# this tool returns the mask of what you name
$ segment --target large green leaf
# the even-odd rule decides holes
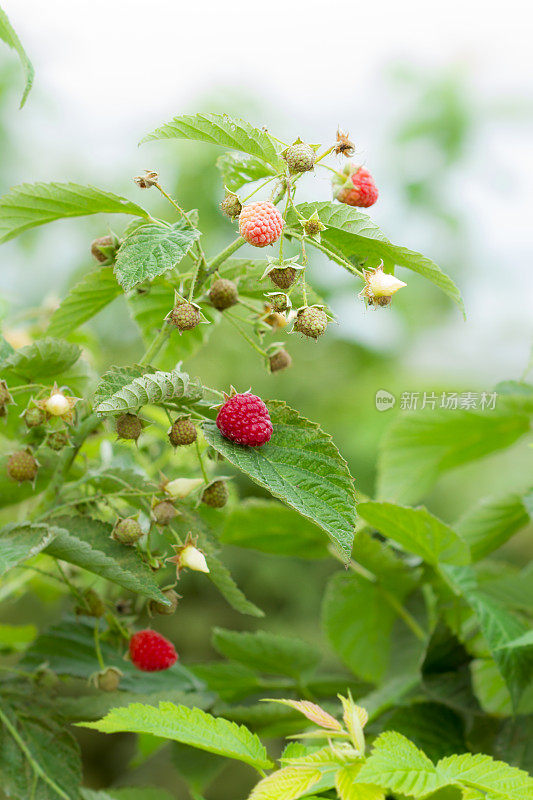
[[[329,202],[300,203],[296,208],[307,219],[316,211],[326,228],[321,234],[322,243],[330,244],[349,260],[375,267],[382,260],[391,265],[396,265],[410,269],[428,279],[444,292],[464,311],[463,301],[459,290],[452,280],[429,258],[409,249],[391,244],[378,227],[368,216],[346,205]],[[293,210],[288,217],[288,223],[296,228],[297,222],[296,214]]]
[[[408,508],[390,503],[367,502],[358,504],[358,513],[368,523],[381,533],[399,543],[405,550],[419,556],[436,567],[441,561],[459,565],[470,563],[470,556],[468,546],[452,529],[424,508]]]
[[[123,732],[145,733],[180,742],[215,754],[242,761],[258,769],[267,769],[272,766],[265,749],[258,738],[243,726],[239,726],[222,718],[217,718],[199,709],[180,706],[165,702],[157,708],[136,703],[125,708],[115,709],[98,722],[79,723],[80,725],[106,733]]]
[[[52,315],[47,331],[48,336],[61,337],[67,336],[79,326],[90,319],[115,299],[120,293],[120,289],[111,269],[104,267],[91,270],[70,291]]]
[[[140,143],[160,139],[188,139],[206,142],[234,149],[260,158],[278,169],[284,165],[278,147],[275,142],[266,131],[252,126],[244,120],[232,118],[226,114],[197,114],[188,116],[176,116],[168,123],[146,136]]]
[[[61,218],[75,217],[101,213],[115,214],[120,213],[149,218],[149,214],[138,205],[120,196],[92,187],[69,183],[52,183],[22,184],[14,187],[0,199],[0,242],[6,241],[33,227],[48,223]]]
[[[290,508],[278,502],[254,498],[248,498],[231,508],[224,521],[224,525],[219,539],[224,543],[272,554],[286,556],[297,556],[310,559],[327,557],[328,553],[326,543],[320,528]]]
[[[27,686],[10,691],[10,696],[2,697],[0,705],[0,784],[7,797],[23,800],[34,798],[41,800],[71,800],[78,797],[81,772],[79,749],[75,739],[58,718],[55,709],[41,696],[29,693]]]
[[[254,157],[231,153],[225,153],[217,159],[217,167],[221,173],[223,181],[226,187],[232,191],[237,191],[249,182],[258,180],[272,176],[276,174],[274,170],[261,159]]]
[[[54,557],[76,565],[139,595],[167,604],[167,600],[160,590],[150,569],[142,560],[134,548],[123,545],[111,539],[111,526],[98,520],[85,517],[74,517],[62,516],[53,519],[54,529],[58,529],[54,539],[46,548],[46,552]]]
[[[530,423],[527,414],[507,411],[477,412],[462,410],[432,410],[413,414],[400,415],[390,426],[382,442],[378,466],[378,493],[380,498],[409,503],[415,502],[429,490],[441,474],[453,468],[480,458],[495,451],[508,447],[529,430]]]
[[[36,639],[25,654],[20,666],[27,671],[36,669],[43,664],[47,664],[50,669],[58,674],[87,679],[95,672],[100,669],[94,646],[94,631],[95,621],[86,617],[66,617],[59,623],[50,627]],[[152,673],[139,671],[131,662],[123,657],[128,642],[115,646],[110,644],[106,638],[106,630],[101,630],[101,652],[106,665],[118,667],[123,674],[120,683],[121,692],[154,696],[155,705],[161,699],[161,693],[179,691],[196,693],[204,688],[204,684],[187,669],[178,663],[167,670]],[[78,711],[81,704],[81,697],[80,703],[70,707],[70,712]],[[95,708],[99,707],[93,697]]]
[[[248,475],[257,483],[310,519],[326,531],[345,560],[349,558],[353,540],[355,520],[355,496],[352,478],[346,464],[329,436],[322,431],[318,424],[309,421],[282,402],[270,401],[268,406],[274,429],[273,435],[269,443],[258,448],[246,447],[233,443],[221,436],[214,422],[206,422],[203,427],[204,434],[209,443],[229,461]]]
[[[77,345],[58,339],[47,337],[38,340],[17,350],[5,359],[2,368],[30,381],[36,381],[57,378],[74,364],[79,358],[81,351]]]
[[[436,769],[440,777],[450,783],[460,783],[484,793],[491,800],[523,800],[533,797],[533,778],[524,771],[495,760],[488,755],[465,753],[461,755],[453,755],[440,760],[437,764]]]
[[[122,243],[117,255],[114,269],[119,283],[126,291],[146,280],[151,280],[174,268],[187,254],[200,236],[200,232],[195,228],[178,223],[171,225],[156,223],[150,223],[136,228]]]
[[[490,498],[469,510],[459,519],[455,525],[456,530],[468,544],[471,550],[473,560],[476,561],[485,557],[500,547],[517,532],[530,523],[532,518],[527,507],[527,497],[533,497],[533,489],[525,497],[520,493],[515,493],[498,498]]]
[[[213,693],[194,691],[182,688],[168,689],[169,677],[178,687],[187,684],[187,671],[183,668],[178,666],[172,669],[171,675],[166,677],[166,684],[160,684],[158,689],[150,692],[140,691],[140,687],[135,684],[135,678],[140,674],[143,681],[142,673],[127,669],[121,681],[120,688],[116,692],[89,691],[85,694],[80,694],[76,696],[63,696],[57,699],[57,706],[62,715],[70,721],[74,722],[100,719],[115,708],[128,706],[135,701],[148,705],[157,706],[162,701],[206,709],[211,707],[215,698]],[[149,673],[144,676],[149,682],[151,677],[157,678],[157,672],[152,677]],[[124,686],[133,684],[135,688],[125,691]]]
[[[4,11],[0,8],[0,37],[6,44],[17,52],[25,75],[25,86],[20,105],[21,109],[25,103],[32,86],[34,77],[34,68],[21,43],[7,16]]]
[[[0,533],[0,576],[22,562],[42,551],[51,542],[58,532],[58,528],[43,524],[22,523],[24,524],[11,524],[4,527]]]
[[[202,398],[203,390],[198,381],[191,380],[187,373],[176,370],[169,372],[158,371],[154,373],[146,373],[127,382],[122,384],[120,389],[107,393],[116,384],[117,376],[124,378],[127,374],[127,370],[113,368],[111,377],[107,372],[97,389],[98,403],[95,408],[96,413],[102,416],[119,414],[136,411],[145,404],[169,402],[192,403]]]
[[[385,725],[386,729],[400,733],[408,738],[433,760],[459,752],[463,752],[467,749],[464,736],[464,723],[459,714],[443,704],[428,702],[413,702],[412,704],[398,707],[387,719]]]
[[[440,776],[431,760],[411,742],[401,734],[391,731],[383,733],[375,740],[371,754],[362,768],[358,776],[360,782],[374,784],[409,797],[421,798],[447,784],[447,780]]]
[[[313,671],[320,659],[316,648],[298,639],[279,636],[263,631],[258,631],[254,633],[229,631],[216,628],[213,634],[213,645],[217,651],[231,660],[241,663],[247,667],[269,674],[284,675],[298,679],[301,675]]]

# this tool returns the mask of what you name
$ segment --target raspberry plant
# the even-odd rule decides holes
[[[354,145],[342,131],[323,146],[282,142],[267,131],[222,114],[177,116],[144,139],[194,139],[228,149],[218,161],[226,194],[220,210],[240,232],[219,253],[205,253],[199,216],[169,195],[156,171],[134,179],[143,194],[129,200],[102,188],[59,182],[18,185],[0,199],[0,234],[3,242],[60,218],[99,214],[133,218],[89,245],[94,265],[53,311],[42,337],[16,350],[0,339],[0,408],[5,421],[1,435],[0,504],[14,519],[1,530],[2,602],[18,597],[34,571],[59,584],[65,599],[63,616],[39,636],[16,625],[1,625],[0,736],[0,773],[4,795],[22,800],[116,800],[127,795],[113,788],[98,793],[82,786],[80,754],[73,726],[140,734],[139,764],[161,745],[172,742],[171,758],[194,799],[202,798],[228,758],[240,761],[259,774],[249,800],[432,798],[436,800],[520,800],[533,797],[530,776],[533,697],[530,618],[531,570],[490,561],[491,554],[531,520],[533,490],[485,500],[450,527],[422,507],[414,507],[443,472],[513,444],[528,433],[533,409],[533,386],[509,382],[500,387],[499,411],[486,415],[470,411],[399,417],[385,439],[378,470],[378,500],[361,496],[342,456],[326,432],[280,400],[256,397],[246,388],[204,386],[183,364],[196,347],[207,346],[223,315],[260,358],[257,366],[273,373],[291,366],[290,343],[270,341],[287,325],[310,341],[330,335],[331,311],[309,282],[308,258],[316,249],[354,279],[354,314],[357,291],[369,306],[386,306],[407,282],[393,276],[396,265],[415,272],[436,284],[462,308],[459,290],[431,259],[388,241],[370,217],[353,206],[370,206],[378,196],[368,171],[338,162],[354,156]],[[180,600],[190,589],[187,574],[212,582],[233,610],[260,619],[264,612],[237,587],[223,560],[227,543],[247,550],[252,571],[255,551],[338,561],[323,598],[322,625],[337,662],[324,665],[316,643],[266,632],[213,631],[213,645],[222,660],[198,665],[157,630],[161,619],[181,614]],[[123,295],[146,344],[137,361],[94,374],[76,340],[78,328]],[[299,185],[319,170],[331,171],[336,201],[296,202]],[[242,500],[229,479],[240,472],[273,498]],[[156,218],[148,208],[155,191],[168,199],[168,218]],[[234,255],[246,244],[271,250],[265,259],[251,249],[242,258]],[[24,54],[8,21],[0,35]],[[140,790],[130,797],[151,800],[155,790]],[[280,753],[275,740],[294,738]]]

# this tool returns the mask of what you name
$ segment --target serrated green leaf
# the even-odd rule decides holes
[[[526,716],[522,715],[512,719],[508,719],[503,722],[496,738],[494,752],[499,759],[525,770],[531,774],[533,770],[533,715]]]
[[[162,700],[191,707],[210,708],[214,700],[214,695],[206,692],[190,691],[183,689],[172,689],[161,687],[152,693],[146,693],[135,691],[125,691],[121,689],[115,692],[106,692],[96,691],[76,697],[63,696],[56,699],[58,709],[64,717],[71,721],[97,720],[105,715],[115,708],[128,706],[134,702],[138,702],[156,707]],[[179,673],[174,672],[172,678],[174,682],[184,684],[185,678]],[[131,675],[127,672],[121,683],[132,683]]]
[[[295,209],[307,219],[316,211],[326,228],[321,234],[321,240],[325,245],[331,244],[348,260],[363,263],[368,267],[377,267],[381,259],[390,264],[407,268],[421,275],[433,283],[452,299],[464,313],[464,305],[459,290],[451,278],[447,275],[430,259],[414,251],[390,243],[375,223],[366,215],[346,205],[329,202],[300,203]],[[296,213],[293,211],[288,214],[288,224],[296,227],[297,221]]]
[[[39,800],[70,800],[78,796],[81,777],[81,766],[78,746],[74,738],[57,717],[54,709],[44,699],[33,694],[28,695],[28,689],[26,685],[21,691],[2,698],[0,706],[0,777],[2,789],[7,796],[23,800],[33,797]]]
[[[236,192],[247,183],[269,177],[277,174],[272,168],[261,159],[250,156],[242,156],[238,154],[229,153],[225,153],[217,159],[216,165],[221,173],[223,182],[230,191]]]
[[[460,715],[443,704],[428,702],[415,702],[409,705],[400,706],[386,719],[385,729],[395,731],[407,737],[430,758],[434,760],[459,752],[467,751],[464,735],[464,723]]]
[[[385,795],[382,789],[376,786],[356,782],[356,779],[361,769],[361,764],[348,764],[337,771],[335,778],[335,787],[340,800],[385,800]]]
[[[98,520],[85,517],[74,517],[61,516],[53,519],[54,530],[58,529],[54,538],[45,551],[56,558],[74,564],[141,596],[151,598],[167,605],[167,601],[157,584],[150,569],[142,560],[134,548],[125,546],[111,539],[111,526]]]
[[[161,139],[187,139],[206,142],[234,149],[260,158],[270,164],[276,169],[282,167],[284,163],[275,142],[266,131],[254,127],[244,120],[232,118],[226,114],[197,114],[191,115],[176,116],[168,123],[157,129],[142,139],[141,143]]]
[[[383,733],[375,740],[372,752],[359,773],[358,780],[363,783],[375,784],[383,788],[415,798],[421,798],[445,785],[448,781],[440,776],[431,760],[411,742],[405,737],[398,733],[389,731]]]
[[[51,317],[47,331],[48,336],[61,337],[67,336],[78,327],[93,317],[116,298],[121,291],[111,269],[105,267],[89,271],[81,281],[72,288]]]
[[[528,432],[530,424],[528,415],[503,411],[489,412],[475,412],[462,410],[446,411],[433,410],[429,413],[423,412],[399,416],[389,427],[382,441],[378,465],[378,494],[380,498],[407,503],[415,502],[431,488],[440,475],[453,468],[473,461],[493,452],[507,447]]]
[[[285,556],[296,556],[307,559],[324,558],[328,556],[327,546],[320,528],[288,507],[276,501],[249,498],[234,506],[224,520],[224,526],[220,535],[220,541],[227,544],[251,549],[266,553]]]
[[[32,344],[21,347],[5,359],[2,368],[28,380],[35,381],[56,378],[70,368],[78,359],[81,353],[81,349],[78,345],[50,337],[38,339]]]
[[[323,599],[322,614],[324,628],[333,647],[345,664],[358,676],[373,683],[378,683],[385,673],[389,665],[391,645],[391,635],[397,612],[386,600],[381,586],[357,574],[349,574],[337,573],[329,582]],[[395,590],[395,597],[401,604],[409,591],[408,585],[398,585]]]
[[[200,232],[195,228],[178,223],[171,225],[164,225],[157,223],[150,223],[138,227],[123,241],[117,254],[114,269],[118,283],[127,291],[145,280],[152,280],[177,266],[181,260],[185,257],[200,236]]]
[[[236,662],[211,662],[203,664],[195,664],[191,666],[192,672],[223,700],[230,702],[236,701],[255,693],[261,689],[262,682],[257,674],[252,670]]]
[[[219,560],[212,549],[206,545],[206,540],[202,537],[202,547],[205,553],[209,571],[209,577],[230,605],[233,608],[241,613],[250,615],[257,618],[265,617],[264,612],[257,606],[246,598],[244,594],[235,582],[226,566]]]
[[[204,436],[214,448],[255,481],[325,530],[345,560],[349,558],[352,546],[355,520],[355,496],[352,479],[346,464],[329,436],[322,431],[319,425],[306,419],[282,402],[271,401],[267,403],[274,429],[273,435],[269,443],[258,448],[247,447],[235,444],[223,438],[214,422],[206,422],[203,426]]]
[[[458,533],[470,546],[473,561],[478,561],[500,547],[516,533],[532,521],[524,502],[524,496],[518,492],[498,498],[489,498],[467,511],[455,524],[455,528]]]
[[[53,671],[60,675],[68,675],[87,679],[100,669],[94,646],[94,621],[85,617],[76,618],[69,616],[50,628],[38,637],[25,654],[20,664],[21,668],[27,671],[34,670],[44,663]],[[105,665],[118,667],[123,674],[120,684],[120,691],[154,696],[158,693],[174,691],[196,692],[205,688],[204,684],[188,670],[178,663],[164,671],[151,673],[139,671],[130,661],[123,658],[127,642],[117,648],[106,641],[106,632],[101,632],[101,650]]]
[[[358,504],[358,513],[368,523],[381,533],[397,542],[407,551],[423,558],[426,562],[435,566],[442,562],[460,565],[469,564],[470,558],[468,546],[453,530],[423,507],[415,509],[384,502],[367,502]]]
[[[302,675],[313,671],[319,662],[320,658],[316,648],[298,639],[279,636],[263,631],[258,631],[254,633],[230,631],[216,628],[213,633],[213,645],[217,651],[227,658],[264,673],[278,675],[286,675],[297,679]]]
[[[142,377],[146,372],[150,372],[150,368],[138,365],[124,366],[111,366],[101,377],[94,394],[94,405],[97,406],[131,383],[136,378]]]
[[[239,726],[222,718],[217,718],[197,708],[190,709],[183,705],[179,706],[167,702],[159,704],[158,708],[135,703],[126,708],[115,709],[98,722],[78,723],[82,726],[98,730],[105,733],[126,732],[146,733],[180,742],[215,754],[242,761],[258,769],[267,769],[272,766],[265,749],[258,738],[243,726]]]
[[[169,402],[192,403],[201,399],[203,395],[203,389],[199,382],[191,380],[187,373],[177,370],[170,372],[163,372],[147,373],[135,378],[105,398],[102,393],[110,387],[110,377],[106,378],[104,384],[100,384],[97,389],[97,394],[101,398],[95,408],[96,413],[101,416],[114,415],[136,411],[141,407],[146,404]],[[113,374],[117,375],[116,369]]]
[[[462,784],[484,792],[490,797],[494,796],[501,800],[523,800],[533,797],[533,778],[524,771],[508,765],[500,761],[495,761],[488,755],[465,753],[461,755],[453,755],[439,761],[436,768],[440,777],[450,783],[460,782]]]
[[[57,219],[103,213],[113,214],[120,213],[149,218],[149,214],[138,205],[120,196],[89,186],[83,186],[73,183],[63,183],[53,182],[49,183],[22,184],[14,187],[6,194],[0,198],[0,242],[8,241],[28,229],[51,222]]]
[[[4,574],[9,570],[26,560],[36,555],[49,545],[59,531],[57,527],[44,524],[23,523],[19,525],[15,524],[5,525],[0,534],[0,575]]]
[[[24,105],[32,86],[34,78],[34,68],[7,16],[4,11],[0,8],[0,37],[8,46],[16,51],[19,57],[25,76],[25,86],[20,105],[21,109]]]
[[[248,800],[296,800],[305,795],[318,784],[322,776],[321,771],[313,767],[284,767],[261,780],[253,789],[249,796]]]

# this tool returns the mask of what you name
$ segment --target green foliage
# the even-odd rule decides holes
[[[254,633],[238,633],[219,629],[215,629],[213,636],[213,645],[218,652],[230,659],[252,668],[268,674],[285,675],[296,678],[314,669],[319,661],[319,656],[315,648],[301,641],[278,636],[262,631]]]
[[[0,37],[8,46],[16,51],[23,69],[25,77],[25,86],[20,105],[21,109],[24,106],[33,83],[34,77],[34,68],[7,16],[4,11],[0,7]]]
[[[200,399],[203,393],[202,388],[197,381],[191,380],[187,374],[178,370],[168,373],[160,371],[154,373],[144,372],[131,380],[132,370],[115,369],[105,374],[96,391],[96,413],[102,416],[134,412],[144,405],[151,403],[159,403],[167,401],[191,403]]]
[[[227,153],[217,158],[217,166],[220,171],[224,185],[234,193],[250,182],[273,176],[277,173],[269,165],[259,158],[252,156],[245,156]]]
[[[33,381],[56,378],[76,363],[81,353],[80,349],[77,345],[58,339],[47,337],[38,340],[32,344],[20,348],[7,357],[2,364],[2,371],[6,370],[6,379],[11,372],[17,377]]]
[[[112,302],[120,293],[120,287],[109,268],[94,269],[86,274],[83,279],[72,288],[51,317],[47,331],[48,335],[55,337],[63,337],[68,336],[81,325],[92,318],[100,311]]]

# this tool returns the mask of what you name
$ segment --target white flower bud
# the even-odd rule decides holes
[[[71,408],[71,404],[67,398],[61,393],[54,393],[45,401],[45,410],[52,416],[60,417],[68,413]]]
[[[186,497],[199,486],[205,482],[200,478],[195,479],[179,478],[165,484],[164,489],[165,493],[169,495],[173,499],[182,499]]]
[[[365,276],[373,297],[390,297],[400,289],[408,285],[394,276],[388,273],[383,272],[382,269],[377,269],[376,271]]]
[[[209,571],[204,554],[192,544],[187,544],[180,553],[180,567],[186,567],[193,570],[205,573],[209,573]]]

